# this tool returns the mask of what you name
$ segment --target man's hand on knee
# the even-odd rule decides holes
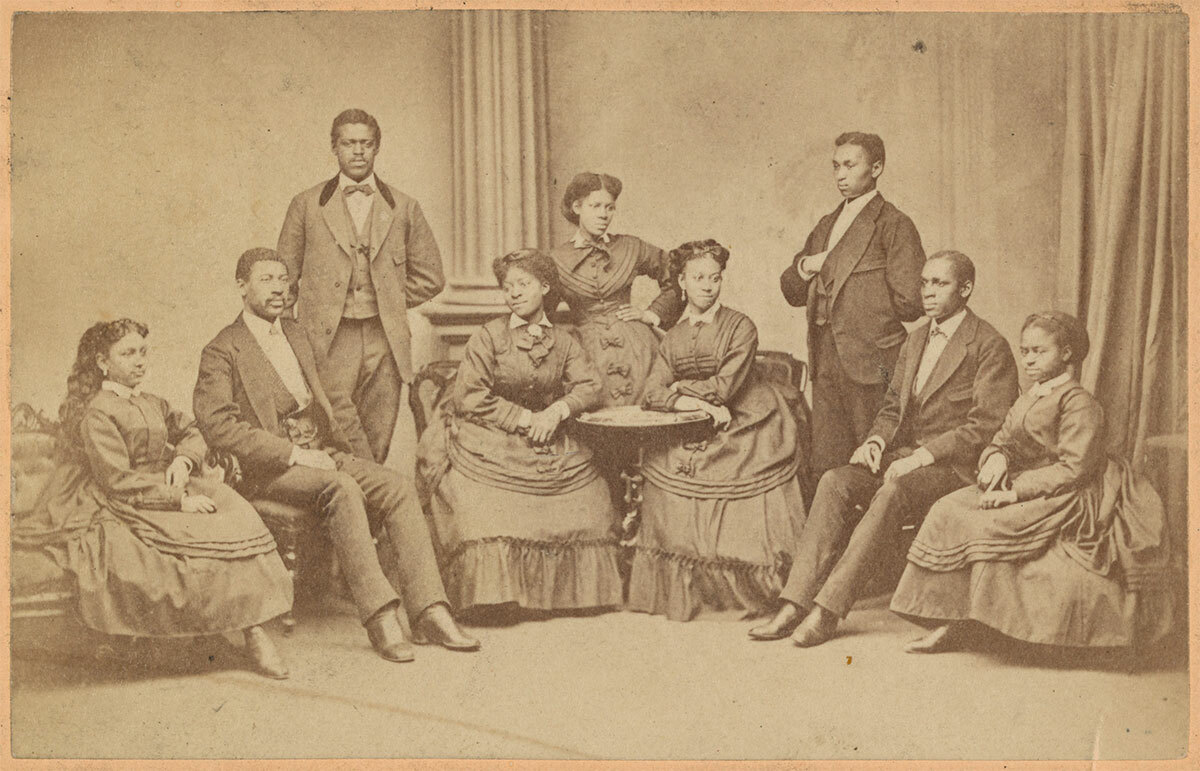
[[[308,449],[294,446],[291,456],[292,465],[299,465],[318,469],[336,471],[337,467],[336,463],[330,455],[322,450]]]
[[[875,437],[871,437],[856,449],[849,461],[850,465],[859,465],[874,474],[879,473],[883,450],[882,440]]]
[[[886,470],[883,478],[885,483],[890,482],[928,464],[925,463],[919,452],[896,460],[891,463]]]

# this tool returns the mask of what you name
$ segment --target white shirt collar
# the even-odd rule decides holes
[[[845,203],[843,210],[843,215],[852,216],[856,216],[873,198],[879,194],[878,188],[873,189],[852,200]]]
[[[515,313],[510,314],[509,325],[509,329],[517,329],[527,326],[540,326],[546,328],[554,326],[543,310],[539,319],[531,322],[527,322]]]
[[[281,320],[277,317],[272,323],[256,315],[248,309],[244,309],[242,315],[243,320],[254,336],[258,339],[262,339],[271,334],[282,334]]]
[[[717,313],[721,307],[719,299],[705,312],[698,314],[694,312],[690,304],[686,307],[679,321],[690,321],[693,325],[701,323],[712,324]]]
[[[1058,387],[1068,382],[1071,377],[1071,371],[1067,370],[1057,376],[1046,381],[1034,384],[1029,390],[1030,394],[1036,397],[1040,397],[1048,394]]]
[[[583,248],[596,241],[602,242],[607,246],[611,241],[611,235],[606,231],[600,238],[596,239],[592,238],[580,228],[578,228],[573,240],[574,245],[578,248]]]
[[[140,385],[132,389],[125,385],[111,380],[104,380],[101,384],[101,388],[111,392],[123,398],[128,399],[141,395],[141,387]]]
[[[343,189],[349,185],[369,184],[376,192],[380,189],[375,174],[371,173],[361,182],[356,182],[343,173],[339,173],[339,189]]]
[[[939,330],[943,332],[948,340],[952,337],[959,327],[964,319],[966,314],[966,307],[964,307],[941,323],[932,320],[930,326],[931,337],[935,330]]]

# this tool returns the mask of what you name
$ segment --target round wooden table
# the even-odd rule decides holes
[[[635,542],[639,522],[644,478],[642,474],[645,448],[649,443],[670,440],[685,440],[691,436],[702,433],[712,425],[709,415],[703,411],[667,412],[646,410],[638,406],[616,406],[582,414],[575,418],[584,440],[592,444],[620,450],[635,449],[634,454],[622,453],[629,463],[620,473],[625,485],[624,499],[625,513],[622,525],[621,546],[631,546]]]

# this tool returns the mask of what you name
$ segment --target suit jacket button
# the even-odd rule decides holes
[[[340,288],[342,285],[340,281],[335,281],[334,285],[336,289],[337,288]]]
[[[328,327],[326,327],[325,332],[326,335],[332,334],[332,328]]]

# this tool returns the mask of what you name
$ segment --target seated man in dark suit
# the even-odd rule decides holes
[[[922,269],[921,294],[927,321],[914,328],[901,348],[895,374],[866,441],[854,452],[849,464],[826,472],[821,478],[795,553],[787,584],[781,594],[784,603],[772,620],[749,630],[754,640],[775,640],[791,635],[798,646],[809,647],[829,640],[849,610],[868,575],[875,570],[883,546],[896,537],[905,517],[922,518],[937,499],[974,481],[976,460],[1001,424],[1018,393],[1016,364],[1007,341],[990,325],[966,308],[976,275],[972,261],[960,252],[944,251],[930,257]]]
[[[235,275],[244,300],[244,311],[203,349],[194,397],[195,418],[210,447],[237,455],[246,479],[241,491],[248,496],[320,509],[361,620],[376,651],[389,661],[410,661],[415,657],[399,620],[400,600],[380,567],[372,538],[372,526],[383,523],[398,559],[405,605],[413,624],[414,641],[437,643],[454,650],[477,650],[480,642],[463,634],[451,616],[426,523],[415,494],[399,476],[375,463],[357,412],[346,393],[324,390],[317,361],[304,330],[294,320],[282,317],[290,284],[287,267],[272,249],[250,249],[239,258]]]

